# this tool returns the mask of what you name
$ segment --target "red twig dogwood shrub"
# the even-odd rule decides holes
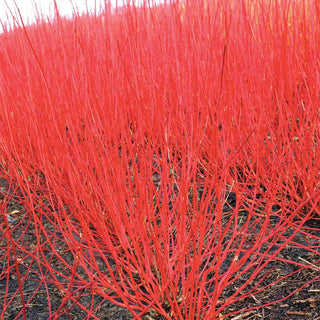
[[[70,21],[57,15],[54,21],[27,27],[23,25],[1,34],[0,63],[1,176],[10,184],[3,192],[1,231],[1,281],[5,281],[3,311],[10,307],[10,274],[17,276],[18,286],[13,296],[21,296],[21,315],[27,319],[29,301],[25,300],[23,288],[27,278],[46,286],[46,298],[50,302],[49,286],[56,285],[63,298],[59,308],[49,307],[48,318],[55,319],[68,312],[67,300],[71,300],[93,318],[95,307],[82,302],[83,289],[87,289],[127,308],[138,319],[147,313],[160,315],[165,319],[219,319],[242,310],[233,311],[230,306],[254,296],[270,286],[306,268],[315,268],[300,261],[287,261],[278,254],[287,247],[299,247],[319,255],[319,237],[313,236],[313,244],[309,246],[296,242],[297,232],[312,234],[303,224],[319,214],[319,152],[318,148],[319,122],[319,9],[315,1],[202,1],[198,0],[137,7],[132,5],[114,9],[109,7],[100,15],[75,16]],[[295,264],[296,270],[275,280],[271,276],[275,260]],[[13,219],[6,208],[15,193],[26,210]],[[34,244],[26,239],[26,232],[32,232]],[[16,231],[23,227],[26,231],[19,237]],[[230,197],[237,199],[233,205],[227,204]],[[262,306],[277,301],[263,301]]]

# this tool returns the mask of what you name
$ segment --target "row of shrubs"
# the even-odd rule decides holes
[[[318,235],[304,224],[311,219],[319,220],[319,141],[320,9],[318,1],[299,1],[194,0],[169,2],[152,6],[146,3],[140,7],[130,4],[120,8],[107,7],[101,12],[66,19],[58,15],[54,19],[27,26],[18,18],[19,25],[0,34],[0,172],[8,187],[2,189],[0,279],[4,283],[5,295],[2,316],[10,306],[10,275],[19,277],[15,295],[21,297],[21,308],[16,316],[28,317],[28,305],[33,301],[24,298],[24,283],[40,268],[47,268],[40,283],[53,283],[65,296],[58,309],[49,306],[48,319],[57,319],[67,312],[66,304],[69,299],[85,310],[88,316],[97,319],[93,307],[81,302],[79,288],[88,287],[92,292],[128,309],[138,319],[148,313],[167,319],[221,319],[242,311],[232,307],[302,270],[315,268],[320,258]],[[294,246],[314,254],[314,264],[284,258],[281,251]],[[277,261],[294,266],[294,270],[276,279],[269,274]],[[14,215],[8,211],[8,204],[14,199],[25,208]],[[313,246],[297,242],[297,234],[303,234],[312,239]],[[278,301],[265,301],[243,309],[257,308]],[[35,245],[27,241],[28,232],[33,234]],[[23,226],[22,235],[16,232]]]

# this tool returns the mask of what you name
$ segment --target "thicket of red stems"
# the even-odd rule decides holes
[[[24,237],[14,238],[15,225],[10,223],[5,209],[10,196],[3,195],[1,229],[1,280],[6,279],[5,291],[8,296],[2,310],[10,307],[8,288],[11,274],[17,274],[23,306],[23,285],[28,277],[21,270],[24,259],[32,257],[31,271],[36,265],[47,268],[42,283],[50,273],[61,292],[66,293],[63,303],[71,299],[94,317],[94,311],[76,300],[77,288],[84,287],[129,309],[138,318],[152,310],[166,319],[215,319],[227,314],[228,307],[240,300],[251,297],[273,283],[267,276],[272,270],[270,263],[280,259],[278,254],[293,243],[296,232],[309,232],[303,225],[305,221],[319,216],[319,76],[320,10],[317,1],[205,1],[197,0],[154,6],[110,8],[100,15],[75,16],[70,20],[57,16],[53,22],[42,22],[26,27],[20,20],[20,26],[1,34],[0,51],[0,130],[1,174],[12,186],[27,211],[23,218],[36,229],[37,248],[29,246]],[[44,216],[62,233],[65,249],[73,254],[73,264],[68,263],[57,248],[57,234],[40,225]],[[41,247],[48,246],[58,262],[66,271],[61,281],[62,272],[46,258]],[[236,207],[225,212],[229,192],[234,192],[237,198]],[[50,319],[58,318],[65,310],[62,305],[58,311],[49,310]],[[292,260],[298,270],[313,267]],[[319,246],[305,248],[319,255]],[[28,310],[24,307],[18,315],[26,317]],[[43,208],[44,198],[52,210]],[[79,275],[79,268],[85,271],[86,276]]]

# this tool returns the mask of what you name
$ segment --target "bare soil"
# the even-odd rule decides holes
[[[72,265],[74,257],[71,252],[64,251],[64,238],[53,222],[43,217],[41,221],[31,221],[26,210],[12,193],[11,198],[0,213],[0,309],[1,319],[23,319],[22,308],[22,296],[25,302],[28,302],[26,309],[26,319],[42,320],[47,319],[53,319],[51,315],[60,309],[59,315],[55,319],[89,319],[87,313],[82,309],[81,305],[92,311],[97,318],[103,320],[130,320],[134,318],[127,309],[121,308],[97,295],[92,295],[89,287],[82,287],[80,279],[75,279],[72,290],[74,297],[68,297],[55,283],[54,276],[63,283],[63,274],[67,275],[69,271],[63,267],[62,263],[55,258],[50,247],[45,245],[47,240],[43,240],[42,252],[38,251],[41,261],[41,255],[57,270],[57,274],[50,274],[41,263],[33,258],[37,248],[37,233],[44,237],[56,237],[56,249],[68,264]],[[303,262],[315,266],[310,269],[306,269],[292,276],[269,287],[256,295],[233,304],[221,313],[221,319],[228,319],[232,320],[247,319],[257,320],[266,319],[296,320],[301,319],[315,320],[320,318],[320,279],[313,282],[287,299],[273,305],[259,308],[258,307],[271,301],[280,300],[305,283],[320,276],[319,255],[300,248],[288,248],[281,252],[283,259]],[[279,261],[274,261],[272,268],[266,270],[269,282],[280,278],[295,271],[297,267],[292,264]],[[307,222],[309,228],[319,229],[313,232],[320,238],[320,220],[311,220]],[[0,179],[0,186],[2,191],[1,202],[3,202],[5,194],[11,194],[5,180]],[[307,245],[309,240],[307,236],[299,233],[295,237],[295,241]],[[12,232],[12,241],[7,236],[4,215],[6,215]],[[20,280],[17,271],[13,254],[23,258],[19,266]],[[230,194],[228,198],[229,206],[226,211],[235,206],[235,195]],[[162,320],[162,317],[149,314],[145,316],[144,320]],[[248,308],[258,308],[228,316],[223,316],[231,313]],[[19,281],[23,282],[22,287],[23,296],[19,291]],[[225,298],[228,298],[229,293],[225,291]],[[42,224],[44,232],[38,228]],[[15,248],[10,247],[13,240]]]

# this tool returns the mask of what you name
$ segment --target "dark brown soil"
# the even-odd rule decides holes
[[[6,206],[1,208],[0,219],[0,319],[23,319],[21,295],[28,304],[25,311],[26,319],[42,320],[47,319],[93,319],[80,306],[84,306],[94,314],[96,318],[106,320],[128,320],[134,317],[124,308],[119,307],[97,295],[92,295],[90,289],[90,283],[84,288],[79,278],[74,280],[74,284],[69,291],[73,295],[68,297],[62,289],[57,287],[54,277],[64,284],[63,274],[68,275],[69,271],[52,253],[52,248],[46,245],[46,237],[56,237],[55,249],[70,266],[73,262],[73,254],[65,250],[65,240],[53,222],[44,217],[37,221],[33,221],[7,185],[5,180],[1,179],[0,186],[3,194],[8,194],[12,195],[11,199],[5,203],[3,195],[0,200]],[[281,252],[283,259],[296,261],[315,266],[310,269],[305,269],[282,281],[269,287],[256,295],[233,304],[221,313],[221,319],[237,320],[242,319],[271,319],[292,320],[299,319],[320,319],[320,279],[313,282],[287,299],[276,304],[227,316],[225,315],[245,309],[258,307],[271,301],[280,300],[312,279],[320,277],[319,255],[300,248],[288,248]],[[270,268],[264,271],[269,272],[268,279],[275,280],[293,272],[299,268],[292,264],[279,261],[274,261]],[[36,261],[33,257],[36,251],[43,256],[44,260],[51,261],[51,265],[57,272],[51,275],[40,261]],[[299,243],[307,245],[308,237],[299,233],[293,239]],[[7,237],[4,215],[6,215],[12,234],[12,241]],[[320,222],[316,220],[309,220],[308,227],[320,230]],[[38,251],[36,233],[43,237],[42,252]],[[235,205],[236,198],[231,193],[228,200],[231,208]],[[19,267],[14,264],[14,254],[22,259]],[[153,315],[146,315],[145,320],[162,319]],[[22,283],[22,296],[19,291],[19,279]],[[320,238],[320,231],[312,231]],[[45,228],[46,233],[39,228],[40,224]],[[20,279],[18,278],[17,266],[19,269]],[[316,243],[317,247],[319,252],[320,244]],[[14,249],[10,243],[15,243]],[[229,292],[225,292],[226,298]],[[81,270],[77,273],[81,274]]]

